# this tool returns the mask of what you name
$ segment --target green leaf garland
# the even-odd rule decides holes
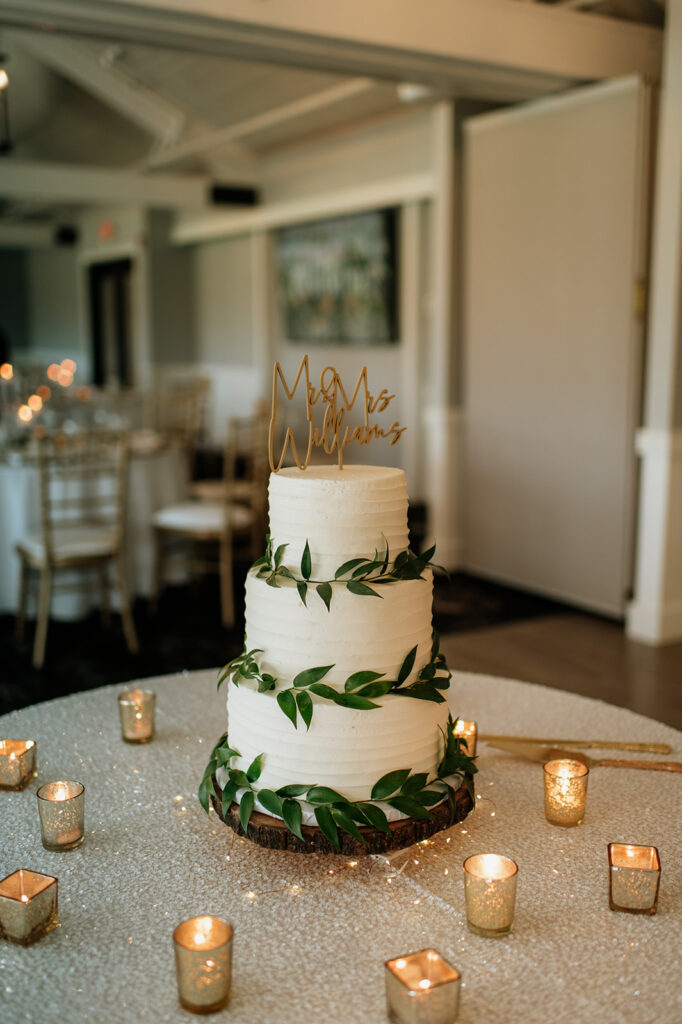
[[[239,790],[244,790],[239,805],[239,815],[243,830],[247,832],[256,801],[270,813],[282,818],[290,831],[305,842],[302,831],[302,803],[311,806],[318,825],[325,836],[336,849],[340,849],[339,829],[364,842],[358,827],[369,826],[388,834],[390,829],[386,814],[379,804],[385,803],[411,818],[424,821],[431,818],[430,808],[446,799],[450,809],[450,822],[454,820],[456,808],[456,790],[448,779],[455,778],[463,779],[473,797],[472,777],[478,771],[474,760],[464,752],[464,741],[454,733],[457,720],[450,716],[443,734],[444,752],[434,778],[423,772],[414,772],[410,769],[400,769],[387,773],[374,784],[370,800],[350,801],[337,791],[325,786],[293,784],[282,787],[275,792],[266,788],[258,790],[253,787],[261,774],[265,757],[262,753],[254,759],[246,772],[230,766],[231,759],[242,756],[230,747],[225,733],[213,750],[199,787],[199,801],[208,813],[211,796],[220,798],[225,817]],[[214,777],[218,766],[227,771],[227,780],[221,794],[215,794]]]

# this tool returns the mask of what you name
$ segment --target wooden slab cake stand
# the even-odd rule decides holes
[[[212,795],[211,800],[213,807],[221,821],[236,833],[265,848],[306,854],[313,853],[336,854],[351,856],[377,854],[408,847],[464,820],[473,808],[474,801],[466,784],[468,780],[473,791],[473,776],[467,776],[456,792],[454,821],[450,821],[450,809],[447,801],[430,809],[432,817],[428,820],[402,819],[389,823],[389,834],[377,829],[359,826],[364,843],[339,828],[340,851],[336,849],[317,826],[302,825],[301,829],[305,842],[292,834],[283,821],[260,811],[253,811],[246,834],[243,829],[239,817],[239,806],[233,802],[226,815],[222,813],[221,798]],[[214,775],[213,780],[215,791],[222,794]]]

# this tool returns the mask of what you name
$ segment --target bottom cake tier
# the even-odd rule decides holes
[[[466,774],[455,792],[452,801],[447,800],[431,809],[431,818],[424,820],[405,818],[390,822],[388,832],[360,826],[361,840],[346,832],[339,831],[339,849],[335,847],[317,826],[301,825],[303,841],[289,831],[283,820],[258,811],[252,813],[245,833],[240,820],[239,804],[233,802],[224,814],[222,807],[222,792],[214,776],[215,792],[211,794],[211,803],[219,818],[234,832],[267,849],[307,854],[311,853],[336,854],[347,856],[358,856],[383,853],[393,850],[404,849],[464,820],[474,807],[473,775]]]

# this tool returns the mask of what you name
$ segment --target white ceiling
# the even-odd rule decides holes
[[[15,187],[24,167],[68,165],[83,171],[101,169],[139,174],[194,175],[227,183],[257,184],[259,162],[272,155],[352,125],[395,114],[403,108],[406,94],[397,80],[370,78],[196,52],[132,41],[31,30],[21,26],[0,32],[0,54],[4,54],[11,84],[4,95],[10,110],[12,153],[1,158],[0,171],[16,168]],[[56,190],[51,199],[48,177],[40,196],[17,187],[3,189],[0,176],[0,223],[67,217],[77,207]],[[538,0],[639,20],[660,16],[663,0]],[[475,94],[482,99],[503,99],[505,86],[500,78],[500,94],[488,97],[482,84],[468,93],[465,81],[444,78],[409,94],[412,101],[431,103],[443,96]],[[521,98],[509,85],[509,101]],[[553,88],[566,87],[558,78]]]

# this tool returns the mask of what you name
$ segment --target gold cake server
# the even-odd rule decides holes
[[[540,745],[557,747],[567,745],[572,747],[608,749],[650,753],[670,754],[672,750],[671,745],[664,743],[649,743],[607,740],[589,740],[529,737],[516,737],[507,735],[479,734],[478,740],[492,745],[496,743],[529,743]]]
[[[532,743],[500,742],[492,743],[488,741],[488,745],[514,754],[527,760],[544,764],[548,761],[559,758],[566,758],[579,761],[591,768],[600,766],[633,768],[644,770],[655,770],[682,773],[682,762],[650,761],[641,761],[630,759],[591,758],[581,752],[567,749],[538,745]]]

